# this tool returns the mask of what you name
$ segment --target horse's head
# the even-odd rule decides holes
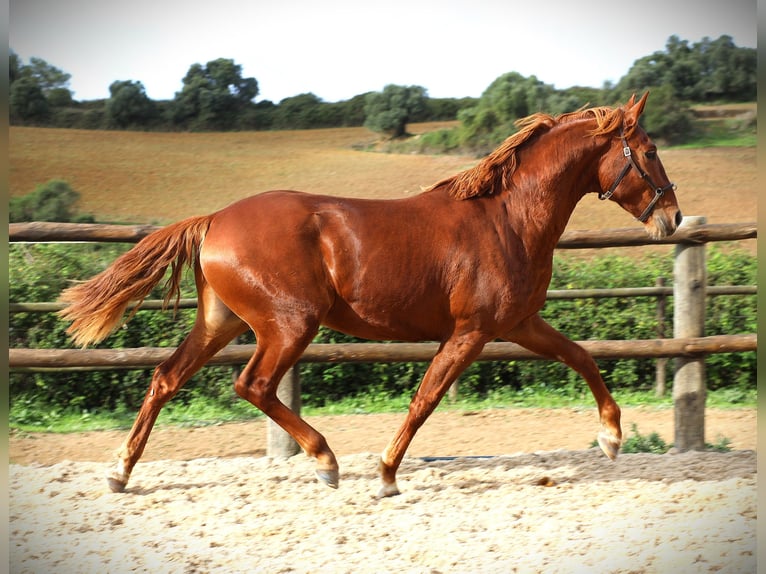
[[[602,191],[599,195],[600,199],[612,199],[643,223],[649,235],[655,238],[661,238],[671,235],[681,223],[682,217],[674,191],[676,185],[669,181],[655,145],[638,123],[641,114],[644,108],[648,94],[647,92],[637,103],[632,96],[624,108],[623,122],[617,133],[619,137],[613,137],[609,149],[602,157],[599,169],[599,179]]]

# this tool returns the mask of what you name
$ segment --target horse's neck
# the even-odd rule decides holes
[[[517,187],[508,192],[507,199],[510,203],[509,212],[514,220],[512,224],[523,241],[526,251],[540,257],[551,256],[577,204],[588,191],[587,187],[594,179],[598,161],[595,145],[591,145],[591,138],[580,137],[579,147],[575,151],[571,148],[565,153],[560,153],[561,146],[566,144],[551,137],[541,139],[523,160],[517,173],[514,177]],[[553,162],[548,158],[556,158],[561,161]]]

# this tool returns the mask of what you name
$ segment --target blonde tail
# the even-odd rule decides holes
[[[76,344],[83,346],[105,339],[120,323],[129,303],[133,301],[141,302],[162,279],[167,268],[172,265],[171,274],[165,285],[165,304],[175,297],[177,303],[180,296],[181,273],[185,265],[192,266],[198,255],[200,246],[210,224],[211,216],[201,216],[187,219],[170,225],[148,235],[129,251],[118,258],[110,267],[87,281],[69,288],[62,293],[61,300],[69,305],[60,312],[61,317],[72,322],[67,332]]]

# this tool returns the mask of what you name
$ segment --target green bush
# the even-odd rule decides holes
[[[624,439],[621,448],[621,452],[625,454],[641,453],[660,454],[665,454],[673,447],[673,443],[667,444],[658,433],[654,431],[647,435],[642,435],[639,431],[636,423],[632,423],[631,428],[631,435]],[[731,445],[731,440],[726,437],[719,435],[716,443],[705,443],[705,449],[709,451],[720,452],[729,452],[732,450]],[[598,441],[594,440],[590,446],[592,447],[598,447]]]
[[[136,408],[142,400],[151,376],[151,369],[44,373],[11,373],[10,382],[11,403],[18,408],[27,405],[71,406],[85,410]],[[90,277],[110,264],[127,246],[85,245],[12,244],[9,253],[10,302],[55,301],[70,281]],[[652,297],[628,298],[549,300],[541,312],[542,317],[573,340],[604,339],[645,339],[657,337],[656,299]],[[342,399],[373,395],[391,397],[411,394],[418,385],[428,365],[424,363],[363,364],[300,364],[304,405],[323,406]],[[505,389],[537,391],[576,397],[589,395],[588,387],[579,375],[560,363],[542,361],[475,362],[461,375],[460,395],[486,399]],[[640,266],[630,257],[600,256],[589,260],[562,256],[555,260],[551,289],[654,286],[657,277],[672,278],[672,258],[657,256],[642,258]],[[178,346],[193,325],[195,310],[181,310],[175,317],[172,312],[139,311],[126,328],[119,328],[101,347]],[[10,347],[65,348],[72,346],[65,333],[66,325],[52,313],[12,313],[10,320]],[[734,397],[756,388],[756,356],[754,352],[714,355],[707,358],[708,388],[724,389]],[[708,298],[707,335],[756,332],[756,296],[721,296]],[[740,251],[710,247],[708,251],[708,284],[756,284],[756,258]],[[651,390],[655,379],[656,362],[651,359],[599,360],[598,364],[608,387],[613,390]],[[206,367],[193,377],[174,401],[188,402],[199,396],[228,406],[237,399],[232,389],[232,367]],[[353,338],[322,328],[316,342],[357,342]],[[183,297],[194,297],[193,279],[186,277],[182,292]],[[672,298],[668,299],[666,332],[672,331]],[[240,342],[253,342],[253,335],[247,335]],[[161,298],[159,290],[149,298]]]
[[[109,245],[12,244],[9,252],[9,289],[11,302],[44,302],[57,300],[62,290],[73,281],[89,277],[103,270],[128,247]],[[79,406],[85,409],[112,409],[124,404],[133,407],[142,401],[152,370],[115,370],[111,371],[96,371],[45,373],[12,373],[10,377],[10,393],[12,397],[31,399],[53,405]],[[195,310],[181,310],[175,318],[171,312],[139,311],[132,320],[129,328],[121,328],[98,347],[111,348],[149,346],[175,346],[181,342],[193,323]],[[10,318],[9,338],[11,347],[44,348],[73,348],[72,344],[65,332],[67,325],[53,313],[13,313]],[[193,284],[186,284],[185,295],[192,296]],[[150,298],[161,298],[159,289]]]
[[[93,222],[92,216],[77,213],[75,207],[80,197],[79,193],[73,190],[67,182],[62,180],[50,180],[44,184],[37,186],[34,191],[24,196],[11,198],[9,204],[9,222],[26,222],[33,221],[56,222]]]
[[[621,449],[622,453],[642,453],[665,454],[671,447],[661,438],[657,432],[653,432],[648,435],[641,435],[638,430],[637,424],[633,423],[631,427],[632,434],[624,440]]]

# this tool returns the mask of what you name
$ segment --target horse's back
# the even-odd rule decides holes
[[[451,225],[445,220],[448,210],[438,216],[433,212],[439,208],[430,196],[417,196],[403,200],[375,200],[318,195],[297,191],[270,191],[240,200],[213,214],[206,240],[207,246],[219,245],[235,251],[268,250],[285,254],[291,250],[310,251],[334,249],[345,253],[369,245],[374,252],[379,242],[391,248],[414,243],[418,237],[424,238],[430,230]]]
[[[447,290],[442,283],[442,264],[451,237],[428,223],[436,218],[427,197],[410,200],[360,200],[288,191],[273,191],[246,198],[214,214],[200,254],[200,263],[205,277],[226,304],[240,315],[247,308],[278,308],[321,318],[335,328],[370,338],[433,338],[441,333],[433,324],[420,328],[411,321],[425,310],[437,314],[448,313]]]

